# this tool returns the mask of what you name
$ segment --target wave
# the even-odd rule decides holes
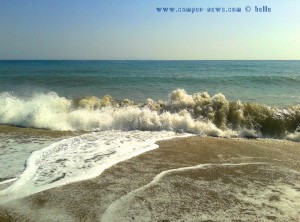
[[[69,99],[59,96],[54,92],[43,94],[35,94],[29,97],[20,97],[16,96],[12,93],[5,92],[0,94],[0,124],[6,124],[24,127],[44,128],[46,129],[64,131],[92,131],[115,130],[130,131],[128,130],[156,131],[160,131],[164,130],[171,131],[214,136],[229,137],[257,137],[284,138],[300,142],[300,105],[292,106],[287,106],[283,108],[275,107],[271,107],[263,104],[247,103],[243,103],[239,101],[228,101],[224,95],[220,93],[212,96],[205,92],[201,92],[190,95],[183,89],[177,89],[172,91],[167,101],[156,101],[149,99],[143,103],[138,103],[128,99],[122,100],[115,100],[111,96],[107,95],[101,98],[94,96],[89,96],[73,99]]]

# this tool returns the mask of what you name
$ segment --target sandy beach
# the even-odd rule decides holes
[[[300,1],[218,1],[130,1],[92,1],[1,1],[0,16],[0,222],[300,222],[300,39],[299,22]]]
[[[260,139],[256,140],[218,138],[209,137],[190,137],[159,142],[159,148],[115,165],[96,178],[70,184],[41,192],[25,198],[13,201],[1,206],[0,221],[299,221],[300,209],[300,144],[287,141]]]

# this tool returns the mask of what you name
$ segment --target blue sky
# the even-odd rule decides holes
[[[148,1],[134,0],[123,1],[119,0],[64,0],[23,0],[0,0],[0,59],[164,59],[168,60],[177,59],[213,60],[218,59],[300,59],[300,1],[292,0],[203,0],[152,0]],[[165,13],[156,11],[156,7],[203,7],[242,7],[242,13]],[[272,13],[254,13],[255,6],[268,6],[272,8]],[[249,13],[244,10],[247,5],[253,10]]]

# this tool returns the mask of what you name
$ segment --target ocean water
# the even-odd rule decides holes
[[[155,141],[168,138],[194,135],[228,137],[254,137],[284,139],[300,142],[300,61],[295,61],[0,61],[0,117],[1,135],[0,140],[1,160],[10,170],[0,172],[1,184],[7,184],[0,193],[0,199],[17,198],[70,182],[86,179],[98,175],[105,169],[113,164],[157,147]],[[21,141],[17,136],[29,129],[33,130]],[[44,135],[36,137],[36,129],[42,130]],[[65,135],[66,132],[77,132],[76,136]],[[13,133],[18,128],[18,135]],[[53,132],[58,136],[53,137]]]
[[[55,92],[60,96],[71,98],[86,96],[94,96],[101,97],[108,94],[116,99],[123,99],[127,98],[134,101],[144,102],[147,98],[167,100],[170,92],[178,88],[183,88],[190,94],[201,92],[207,92],[211,95],[218,93],[224,94],[229,101],[253,102],[278,106],[300,104],[299,86],[300,82],[300,61],[0,61],[0,92],[12,92],[17,95],[22,96],[37,93]]]

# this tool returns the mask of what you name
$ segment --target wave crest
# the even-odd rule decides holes
[[[144,103],[138,103],[127,99],[123,100],[115,100],[111,96],[107,95],[101,98],[94,96],[89,96],[73,99],[69,99],[59,96],[53,92],[46,94],[36,94],[28,98],[20,98],[10,93],[0,93],[0,123],[27,127],[44,128],[52,130],[91,131],[114,130],[145,130],[156,131],[165,130],[198,134],[204,134],[214,136],[231,136],[262,137],[285,138],[298,141],[298,136],[291,136],[297,134],[300,128],[300,106],[290,106],[282,108],[266,106],[262,104],[248,103],[243,103],[239,101],[229,102],[222,93],[211,96],[206,92],[201,92],[190,95],[183,89],[177,89],[170,93],[168,101],[156,101],[149,99]]]

